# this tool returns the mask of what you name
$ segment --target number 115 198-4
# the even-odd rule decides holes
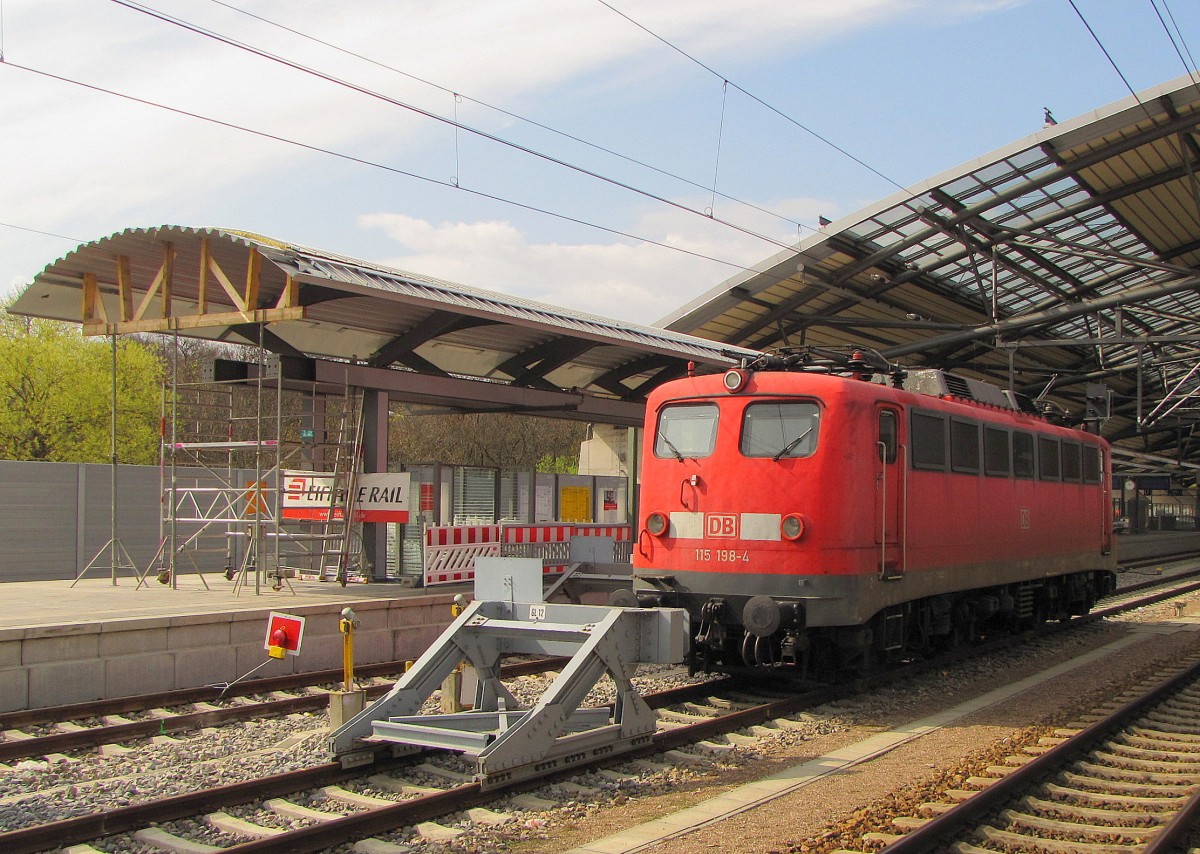
[[[695,560],[702,562],[713,562],[714,560],[718,562],[749,562],[749,551],[732,549],[717,549],[697,548],[695,551]]]

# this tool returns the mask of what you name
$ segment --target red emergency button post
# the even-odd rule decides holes
[[[298,655],[301,645],[304,628],[305,618],[276,612],[270,612],[264,646],[271,658],[282,659],[287,655]]]

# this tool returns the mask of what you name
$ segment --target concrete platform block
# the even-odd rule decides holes
[[[341,618],[340,614],[341,607],[325,613],[305,614],[305,641],[310,637],[321,637],[340,636],[339,623]]]
[[[58,663],[70,661],[93,659],[99,657],[99,632],[93,628],[87,632],[74,632],[65,635],[27,638],[22,647],[22,664],[31,665],[54,662]]]
[[[390,611],[385,607],[369,607],[377,603],[365,603],[353,606],[360,622],[359,631],[366,632],[389,629]]]
[[[324,637],[310,638],[306,630],[300,655],[296,662],[297,672],[307,672],[317,670],[340,668],[343,664],[342,643],[342,638],[340,634],[335,637]],[[355,650],[355,661],[365,661],[361,656],[358,647],[356,635]]]
[[[116,656],[136,655],[165,649],[168,637],[166,626],[157,628],[142,628],[119,631],[102,631],[99,640],[99,656],[106,658]]]
[[[174,656],[168,652],[153,652],[139,655],[127,655],[105,659],[104,664],[104,680],[106,696],[114,697],[171,690],[175,685],[175,665]]]
[[[28,708],[29,672],[23,668],[0,669],[0,712],[14,711]]]
[[[234,613],[229,625],[229,642],[234,645],[239,645],[257,641],[261,643],[266,633],[270,610]],[[279,611],[286,613],[294,613],[285,608],[280,608]]]
[[[50,625],[35,625],[24,629],[22,635],[25,640],[33,639],[56,638],[93,634],[99,631],[98,627],[93,623],[86,620],[88,615],[84,611],[83,616],[71,615],[71,621],[66,621]]]
[[[13,667],[20,665],[22,657],[22,642],[18,639],[12,640],[0,640],[0,668]]]
[[[230,646],[178,650],[174,652],[174,680],[176,688],[188,688],[233,681],[238,675],[236,664],[236,653]]]
[[[393,635],[391,630],[366,631],[360,630],[355,632],[355,660],[365,663],[374,662],[381,662],[389,660],[393,649]],[[341,640],[340,635],[336,642],[340,655],[341,645]]]
[[[170,650],[191,649],[199,647],[224,647],[230,644],[231,626],[230,621],[208,622],[199,621],[189,624],[173,625],[167,630],[165,648]]]
[[[418,629],[412,629],[396,632],[393,643],[392,660],[401,660],[416,659],[423,653],[435,642],[445,629],[445,626],[429,626]],[[450,624],[448,619],[446,625]]]
[[[105,675],[104,660],[97,658],[55,663],[43,663],[29,670],[28,699],[30,708],[96,700],[105,697]]]

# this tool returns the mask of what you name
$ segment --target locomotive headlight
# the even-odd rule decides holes
[[[802,516],[798,514],[789,514],[782,519],[781,526],[781,532],[784,538],[794,541],[800,539],[803,535],[806,527]]]
[[[654,536],[661,536],[666,533],[668,526],[667,518],[662,513],[654,512],[647,516],[646,527],[650,534]]]
[[[723,384],[725,389],[730,393],[737,393],[743,390],[748,383],[750,376],[747,371],[740,369],[729,369],[723,376]]]

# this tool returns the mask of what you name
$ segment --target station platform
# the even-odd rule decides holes
[[[176,587],[159,584],[152,575],[140,588],[132,576],[119,576],[114,587],[110,575],[83,578],[73,586],[66,580],[4,583],[0,603],[0,712],[231,682],[269,660],[255,676],[271,676],[341,667],[342,661],[341,609],[350,606],[361,623],[355,634],[355,660],[363,664],[416,658],[449,625],[454,594],[472,592],[467,584],[420,589],[393,583],[347,584],[294,580],[277,592],[265,585],[256,594],[252,580],[235,595],[234,585],[220,574],[180,575]],[[264,645],[270,612],[281,612],[306,618],[300,653],[280,661],[268,659]]]
[[[1123,534],[1115,537],[1115,550],[1120,561],[1150,560],[1188,552],[1200,551],[1200,531],[1182,531],[1151,532],[1136,534]]]

